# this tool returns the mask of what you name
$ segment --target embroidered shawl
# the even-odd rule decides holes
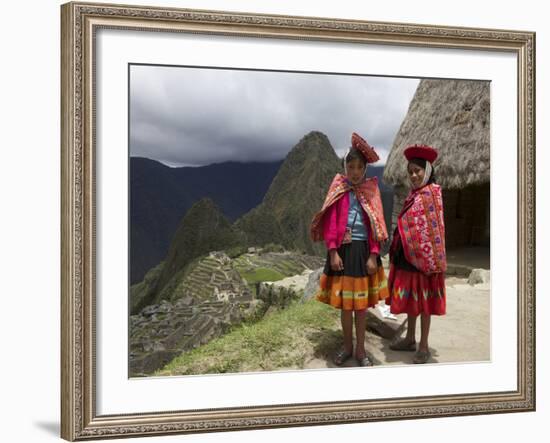
[[[446,271],[445,233],[441,187],[436,184],[431,184],[410,192],[405,201],[404,206],[398,217],[397,225],[406,259],[420,271],[427,274]]]
[[[382,203],[380,193],[378,186],[378,181],[376,177],[366,179],[359,185],[353,186],[349,183],[345,176],[338,174],[333,179],[321,210],[314,215],[310,227],[310,236],[313,241],[319,241],[323,240],[323,216],[326,210],[350,190],[354,190],[359,202],[370,220],[370,225],[373,230],[374,237],[378,241],[385,241],[388,237],[384,216]]]

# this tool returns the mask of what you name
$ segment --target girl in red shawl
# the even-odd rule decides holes
[[[357,134],[352,133],[352,146],[344,158],[345,175],[337,174],[331,184],[322,209],[314,216],[311,226],[311,236],[314,241],[324,240],[327,248],[327,258],[323,273],[320,279],[320,288],[316,298],[341,310],[341,321],[344,339],[343,348],[334,356],[334,364],[341,365],[353,355],[353,314],[355,313],[356,347],[355,356],[360,366],[372,366],[372,362],[366,354],[365,348],[366,310],[388,296],[387,282],[380,258],[380,242],[387,240],[387,233],[379,190],[376,178],[366,178],[367,163],[372,163],[380,159],[373,148]]]
[[[428,345],[428,339],[431,315],[444,315],[446,310],[445,272],[446,268],[445,238],[441,189],[436,183],[432,164],[438,156],[436,149],[423,145],[414,145],[405,149],[404,154],[408,161],[407,172],[412,188],[398,217],[390,251],[390,272],[388,282],[390,298],[385,302],[391,305],[391,312],[395,314],[406,313],[408,321],[407,336],[390,344],[390,349],[415,352],[414,363],[426,363],[431,356]],[[417,351],[415,338],[416,320],[421,315],[421,337]]]

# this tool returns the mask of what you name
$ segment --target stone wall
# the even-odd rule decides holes
[[[144,308],[139,314],[130,316],[130,376],[141,376],[149,374],[162,367],[178,355],[202,345],[223,334],[233,325],[239,324],[244,320],[257,316],[259,312],[263,312],[264,303],[260,300],[254,300],[250,293],[231,294],[228,302],[212,299],[198,303],[191,297],[180,298],[175,304],[164,300],[158,305],[151,305]]]
[[[175,285],[170,300],[166,299],[159,303],[147,306],[135,315],[130,316],[130,376],[143,376],[151,373],[165,365],[178,355],[205,344],[211,340],[224,334],[231,327],[239,324],[246,320],[254,321],[260,319],[269,307],[284,308],[293,300],[298,299],[298,292],[302,290],[312,269],[317,268],[325,261],[319,257],[286,252],[265,252],[261,249],[257,249],[231,260],[223,251],[214,251],[197,263],[195,267]],[[268,284],[260,282],[256,284],[257,296],[252,293],[255,285],[250,284],[241,276],[240,272],[254,274],[254,269],[274,270],[280,275],[289,276],[282,280]]]

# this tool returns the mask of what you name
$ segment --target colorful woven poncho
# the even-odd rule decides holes
[[[436,184],[430,184],[411,192],[405,200],[403,208],[398,217],[397,223],[405,257],[409,263],[425,274],[442,272],[446,271],[445,232],[441,187]]]
[[[384,216],[382,203],[378,186],[378,181],[376,177],[366,179],[360,185],[352,186],[343,174],[337,174],[334,178],[329,188],[325,201],[321,210],[315,214],[310,226],[310,236],[313,241],[319,241],[323,240],[323,226],[322,222],[324,213],[329,207],[343,196],[347,192],[353,189],[357,197],[359,202],[369,218],[371,227],[377,241],[385,241],[388,237]]]

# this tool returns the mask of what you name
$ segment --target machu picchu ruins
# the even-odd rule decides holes
[[[322,265],[323,261],[320,257],[285,251],[279,252],[265,251],[261,248],[251,248],[248,252],[231,259],[224,251],[214,251],[193,263],[171,287],[171,294],[165,294],[159,303],[146,306],[138,313],[130,316],[130,376],[145,376],[160,368],[182,353],[196,348],[225,333],[232,327],[247,321],[259,320],[270,308],[284,308],[292,300],[298,299],[302,293],[292,285],[270,285],[271,279],[279,280],[293,276],[299,276],[306,281],[308,273]]]

